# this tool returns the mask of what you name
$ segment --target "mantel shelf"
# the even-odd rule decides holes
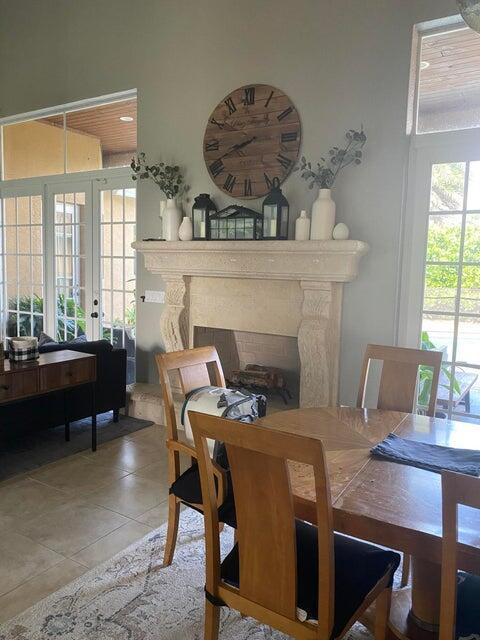
[[[288,241],[192,241],[188,242],[140,241],[133,243],[133,248],[144,254],[146,271],[164,276],[199,276],[243,278],[300,280],[340,282],[349,282],[357,276],[359,259],[370,250],[366,243],[356,240]]]

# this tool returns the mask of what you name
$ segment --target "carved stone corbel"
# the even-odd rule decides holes
[[[300,395],[300,407],[306,407],[331,406],[337,404],[338,388],[339,352],[342,285],[338,283],[302,281],[300,283],[303,293],[302,318],[298,333],[298,347],[301,364]]]
[[[166,286],[165,293],[165,305],[160,320],[161,335],[167,352],[182,350],[188,347],[188,295],[189,278],[185,276],[169,276],[163,278]]]

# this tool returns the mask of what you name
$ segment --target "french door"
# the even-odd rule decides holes
[[[48,180],[25,180],[24,184],[15,187],[3,186],[0,191],[1,214],[0,311],[4,335],[39,335],[42,330],[58,341],[68,341],[83,335],[90,339],[107,339],[115,346],[127,348],[128,381],[133,382],[135,375],[135,259],[131,243],[135,240],[136,194],[129,175],[119,177]]]
[[[90,339],[96,337],[96,326],[94,314],[94,300],[98,304],[98,299],[94,299],[93,276],[93,223],[91,182],[63,182],[57,184],[47,185],[46,256],[48,288],[46,293],[47,311],[50,325],[54,322],[53,333],[57,341],[68,341],[83,335]]]
[[[404,301],[400,328],[404,330],[403,341],[409,345],[441,350],[444,354],[437,410],[449,418],[480,422],[480,137],[477,132],[470,131],[468,136],[447,134],[436,137],[436,143],[418,147],[415,153],[413,195],[410,220],[406,219],[409,241],[407,247],[404,286]]]

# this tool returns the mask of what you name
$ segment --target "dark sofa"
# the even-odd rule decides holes
[[[125,349],[114,349],[107,340],[95,341],[75,344],[69,343],[51,343],[40,347],[40,353],[44,353],[68,349],[74,351],[95,354],[97,358],[96,408],[98,414],[114,410],[114,420],[118,420],[118,411],[126,404],[126,376],[127,354]],[[3,432],[23,432],[64,425],[64,391],[58,391],[47,395],[24,400],[8,405],[0,406],[0,427]],[[91,416],[91,390],[89,385],[76,387],[68,390],[68,410],[70,422]]]

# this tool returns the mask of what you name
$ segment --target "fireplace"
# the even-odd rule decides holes
[[[146,270],[162,277],[165,284],[166,301],[160,320],[161,337],[167,351],[180,350],[213,340],[221,353],[223,365],[227,372],[237,360],[249,364],[261,353],[263,364],[275,366],[280,357],[292,382],[292,387],[298,389],[299,403],[302,407],[333,405],[337,403],[342,297],[344,284],[353,280],[357,276],[360,259],[369,249],[365,243],[353,240],[328,241],[265,241],[261,242],[221,241],[162,242],[158,241],[135,242],[132,247],[144,254]],[[270,361],[264,361],[268,352]]]
[[[244,370],[249,365],[259,365],[278,368],[282,373],[285,379],[286,387],[292,395],[289,403],[292,407],[298,405],[300,376],[300,361],[297,342],[295,337],[217,328],[199,327],[194,327],[194,346],[200,346],[213,345],[217,348],[227,380],[232,380],[234,370]]]

